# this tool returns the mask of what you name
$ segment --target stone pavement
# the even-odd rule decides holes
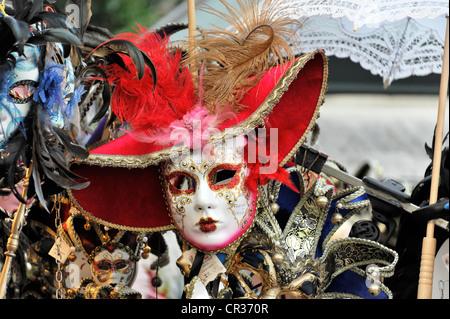
[[[364,163],[368,163],[371,167],[368,175],[382,181],[388,178],[394,179],[406,186],[406,192],[410,193],[413,187],[421,180],[426,169],[430,162],[424,148],[425,142],[431,147],[435,124],[437,120],[438,96],[430,95],[353,94],[325,94],[325,103],[321,106],[320,117],[317,121],[320,128],[320,134],[314,148],[330,156],[347,168],[349,173],[354,174]],[[445,117],[444,136],[449,131],[448,102],[447,100]]]

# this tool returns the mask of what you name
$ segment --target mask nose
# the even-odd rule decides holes
[[[205,184],[207,185],[201,185],[196,193],[194,209],[199,213],[206,214],[210,211],[216,208],[216,202],[215,198],[214,193],[210,190],[206,182],[205,183],[201,183],[201,184]]]
[[[195,207],[195,209],[197,212],[206,214],[207,212],[213,208],[213,206],[207,203],[197,203]]]
[[[198,213],[207,214],[217,206],[210,200],[205,199],[201,199],[196,202],[195,209]]]

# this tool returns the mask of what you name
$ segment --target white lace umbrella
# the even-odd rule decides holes
[[[449,4],[448,0],[423,0],[419,1],[405,0],[286,0],[282,3],[291,8],[291,13],[300,17],[305,17],[321,15],[329,15],[334,18],[338,18],[345,17],[353,22],[355,30],[364,25],[372,26],[387,21],[396,21],[408,17],[416,19],[420,19],[425,18],[432,19],[448,13],[449,8]]]
[[[376,28],[361,26],[354,32],[352,22],[345,18],[334,18],[330,15],[320,15],[305,18],[299,17],[302,25],[296,32],[300,37],[301,43],[299,48],[303,53],[323,48],[328,56],[335,56],[339,58],[350,58],[353,62],[358,63],[365,69],[382,78],[385,89],[395,80],[402,79],[412,76],[424,76],[433,73],[441,74],[445,29],[445,19],[443,15],[434,19],[424,19],[416,20],[409,17],[393,22],[387,22]]]

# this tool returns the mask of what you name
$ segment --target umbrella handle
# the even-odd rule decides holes
[[[432,295],[433,276],[434,268],[434,263],[436,248],[436,238],[424,237],[422,244],[422,250],[420,268],[419,282],[417,298],[420,299],[431,299]],[[429,228],[434,229],[434,221],[432,226],[430,221],[427,226],[427,233]]]
[[[438,112],[436,128],[432,173],[430,197],[429,204],[431,205],[437,202],[442,150],[445,109],[447,98],[447,91],[449,76],[449,18],[447,18],[446,34],[444,48],[444,53],[441,77],[439,99]],[[435,223],[433,219],[427,223],[426,237],[424,237],[423,241],[418,291],[417,299],[431,299],[432,293],[434,262],[436,250],[436,240],[434,237],[434,231]]]
[[[190,52],[193,52],[195,48],[195,33],[196,29],[195,14],[195,0],[187,0],[188,10],[188,28]]]

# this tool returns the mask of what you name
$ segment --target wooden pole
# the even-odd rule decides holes
[[[7,250],[4,255],[5,255],[5,261],[2,270],[0,278],[0,299],[5,299],[6,294],[6,290],[7,284],[9,280],[9,273],[13,258],[15,257],[15,252],[19,247],[19,239],[21,230],[25,217],[26,204],[21,202],[15,215],[12,223],[10,236],[6,246]],[[31,163],[27,170],[26,175],[23,181],[23,187],[22,198],[27,202],[27,194],[29,182],[33,168]]]
[[[195,10],[195,0],[187,0],[188,8],[188,28],[189,34],[189,49],[192,53],[195,49],[195,39],[196,31]]]
[[[429,204],[431,205],[437,202],[438,198],[438,191],[440,175],[441,157],[442,152],[443,134],[445,114],[445,110],[447,99],[447,92],[449,76],[449,19],[447,16],[446,37],[445,35],[444,53],[440,86],[438,112],[435,136],[434,152],[432,172],[431,187]],[[433,220],[428,222],[427,227],[426,236],[423,240],[418,292],[418,299],[431,299],[434,267],[434,262],[436,250],[436,240],[434,237],[434,232],[435,224]]]

